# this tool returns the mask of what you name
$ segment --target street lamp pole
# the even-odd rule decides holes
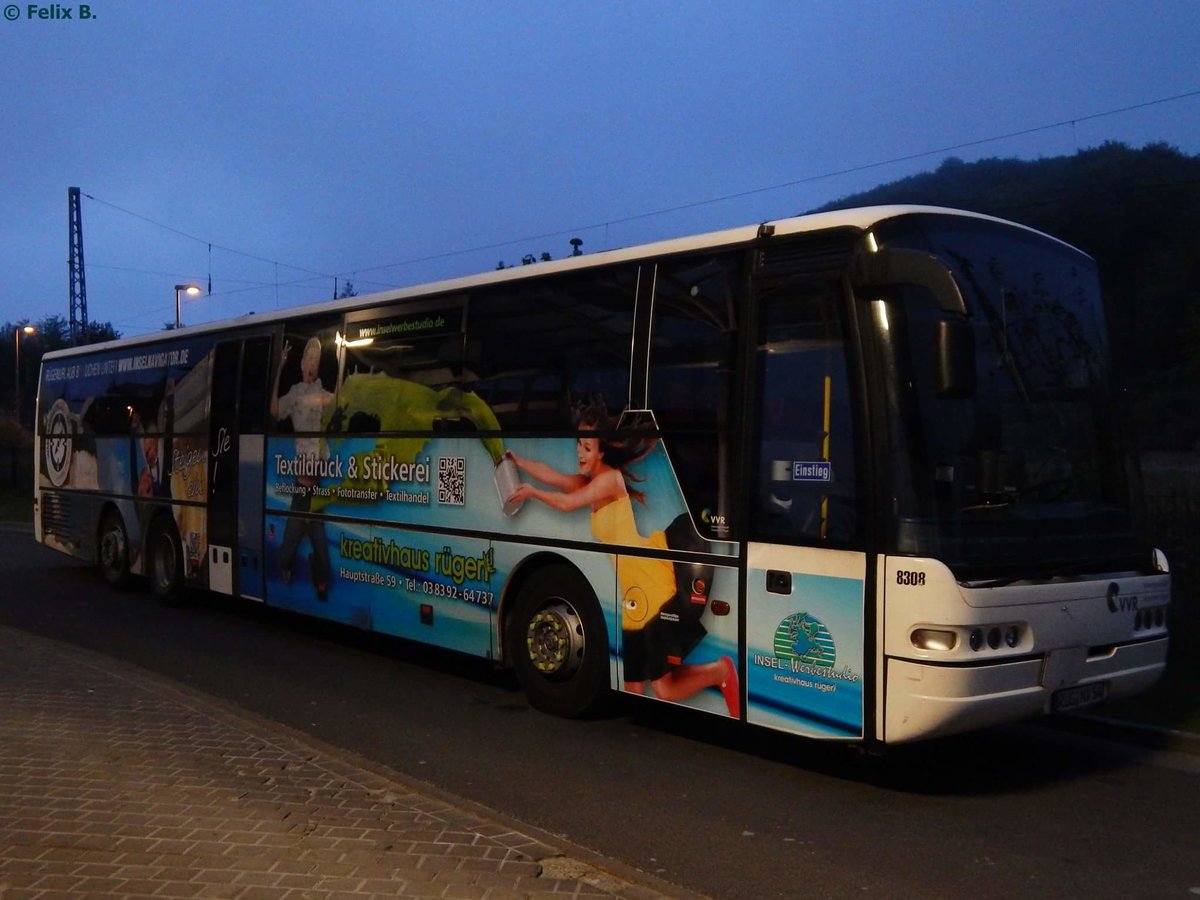
[[[175,287],[175,329],[182,327],[181,318],[181,298],[183,293],[193,296],[197,296],[201,293],[201,289],[195,284],[177,284]]]
[[[20,343],[22,334],[31,335],[35,333],[37,329],[32,325],[17,326],[14,330],[14,395],[16,412],[19,420],[21,408],[20,383]]]

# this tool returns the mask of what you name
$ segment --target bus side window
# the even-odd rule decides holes
[[[740,273],[740,254],[707,255],[663,263],[657,269],[649,380],[649,402],[694,522],[702,536],[717,539],[732,538],[736,529],[731,517],[729,483],[731,377],[735,346],[735,298]]]
[[[281,434],[292,433],[318,434],[322,431],[322,412],[328,409],[338,386],[337,342],[338,316],[326,314],[287,321],[270,370],[271,383],[267,398],[271,431]],[[312,385],[303,403],[292,402],[304,392],[306,383]]]
[[[756,361],[759,404],[758,452],[753,529],[758,539],[836,545],[856,545],[860,532],[853,420],[842,322],[840,316],[841,292],[836,284],[790,284],[765,290],[761,295],[761,324]]]
[[[601,397],[609,409],[621,410],[627,400],[637,267],[623,265],[525,283],[520,281],[495,287],[472,296],[468,316],[467,367],[471,381],[467,384],[489,405],[504,430],[540,433],[573,431],[572,404],[582,396]]]

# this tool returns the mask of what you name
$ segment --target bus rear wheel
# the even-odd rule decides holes
[[[160,600],[167,603],[177,602],[183,590],[183,566],[182,549],[176,529],[170,518],[164,515],[155,520],[148,537],[146,551],[147,572],[151,591]]]
[[[97,565],[104,580],[113,587],[122,588],[128,586],[130,579],[130,558],[128,537],[120,514],[111,509],[104,513],[100,526],[97,551]]]
[[[609,661],[607,631],[595,597],[585,579],[574,569],[565,565],[551,565],[536,571],[523,586],[506,621],[506,647],[507,655],[532,706],[544,712],[565,717],[577,717],[592,709],[605,694],[609,686]]]

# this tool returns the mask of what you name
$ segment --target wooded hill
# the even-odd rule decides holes
[[[1025,224],[1077,246],[1097,259],[1109,309],[1113,353],[1126,414],[1141,449],[1200,450],[1200,417],[1195,412],[1200,400],[1200,240],[1195,229],[1200,221],[1200,156],[1188,156],[1162,143],[1136,149],[1112,142],[1068,156],[1035,160],[989,159],[968,163],[951,157],[933,172],[916,175],[838,200],[821,210],[890,203],[918,203],[974,210]]]

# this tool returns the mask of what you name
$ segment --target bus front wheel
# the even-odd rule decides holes
[[[532,706],[544,712],[565,717],[578,717],[593,708],[609,688],[609,661],[607,631],[595,597],[589,585],[575,569],[564,565],[553,565],[537,570],[522,587],[506,623],[506,643],[507,655]]]
[[[120,514],[111,508],[103,516],[100,527],[97,551],[97,565],[104,580],[113,587],[122,588],[126,587],[130,580],[130,558],[128,537]]]
[[[147,571],[151,590],[156,597],[165,602],[173,602],[178,600],[183,588],[183,568],[182,547],[173,521],[167,516],[161,516],[153,523],[147,542]]]

